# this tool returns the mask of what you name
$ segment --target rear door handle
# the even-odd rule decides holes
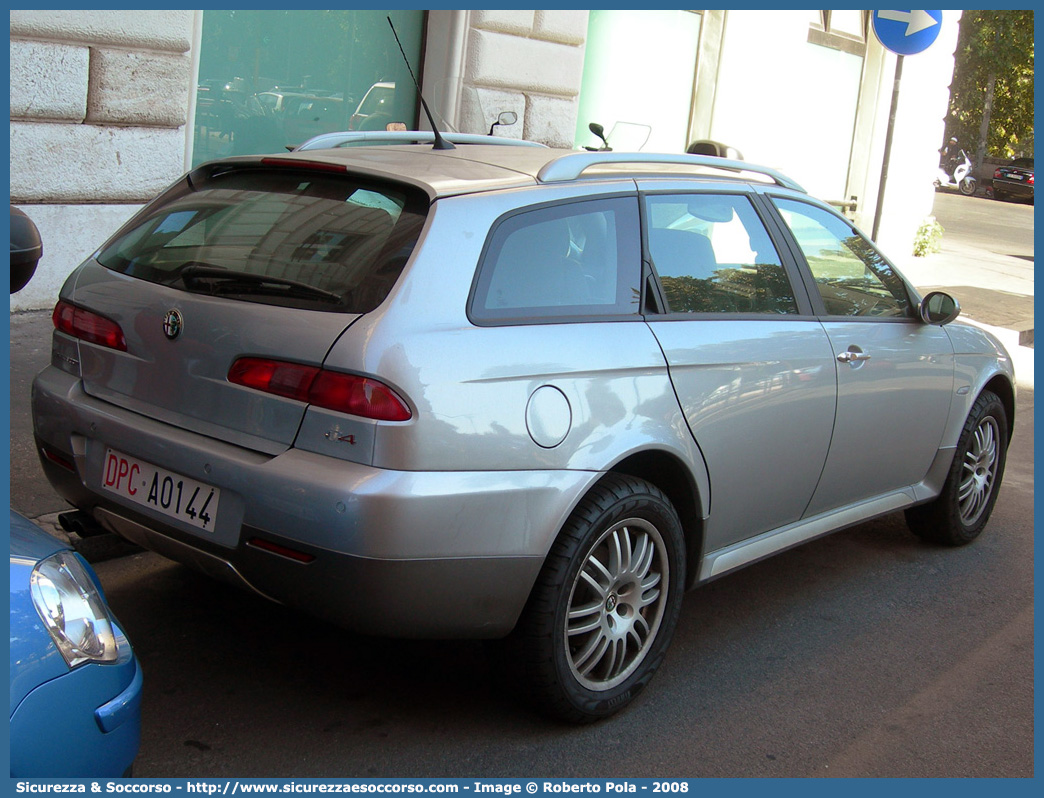
[[[851,350],[843,352],[837,356],[837,360],[843,363],[851,363],[869,360],[872,355],[865,353]]]

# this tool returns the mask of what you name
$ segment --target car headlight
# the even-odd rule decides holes
[[[94,582],[81,563],[72,553],[60,552],[40,562],[31,575],[30,590],[35,607],[59,650],[71,668],[87,662],[113,662],[117,657],[117,648],[111,615]]]

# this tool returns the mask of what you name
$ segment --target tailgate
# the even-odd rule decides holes
[[[336,339],[359,315],[288,308],[193,294],[118,274],[91,262],[80,271],[72,302],[120,324],[127,342],[126,353],[79,341],[80,366],[84,389],[88,394],[165,423],[270,454],[277,454],[292,445],[307,404],[232,384],[227,378],[230,367],[239,356],[263,357],[319,366]],[[168,316],[174,310],[180,318],[180,331],[172,338]]]
[[[135,216],[63,288],[62,300],[118,323],[126,340],[127,352],[78,341],[80,366],[85,390],[96,397],[175,426],[274,455],[293,443],[307,406],[300,391],[269,393],[229,382],[229,368],[240,357],[319,367],[341,333],[363,314],[375,309],[394,287],[426,220],[428,198],[413,188],[348,174],[337,165],[265,159],[243,159],[201,165]],[[287,378],[282,370],[273,387],[282,387]]]

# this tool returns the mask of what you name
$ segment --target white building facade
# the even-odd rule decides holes
[[[518,123],[497,133],[569,148],[596,143],[586,123],[638,123],[648,128],[647,151],[682,151],[694,139],[712,139],[737,147],[749,161],[780,169],[823,199],[846,203],[850,217],[870,233],[878,200],[896,62],[869,31],[867,11],[623,11],[529,10],[467,11],[433,10],[405,19],[408,57],[423,65],[419,75],[425,96],[441,124],[463,132],[484,133],[502,110],[516,111]],[[278,41],[259,27],[232,28],[234,12],[173,11],[11,11],[10,199],[38,224],[45,246],[37,277],[11,300],[11,311],[51,308],[64,278],[134,212],[203,157],[201,140],[222,148],[244,140],[242,118],[235,133],[217,127],[205,93],[213,68],[230,81],[253,69],[252,96],[287,102],[305,95],[332,115],[318,123],[339,130],[364,94],[345,82],[326,91],[304,88],[323,79],[314,63],[294,72],[293,62],[309,45],[286,43],[275,79],[258,76],[276,70]],[[927,51],[904,59],[878,240],[886,252],[907,256],[917,229],[932,210],[934,174],[952,76],[960,12],[944,12],[940,35]],[[338,14],[346,49],[327,58],[365,87],[382,79],[372,56],[352,58],[349,44],[388,33],[366,12],[287,12],[281,15]],[[288,91],[274,85],[292,75],[298,85]],[[214,43],[220,29],[235,38]],[[257,29],[256,43],[241,31]]]

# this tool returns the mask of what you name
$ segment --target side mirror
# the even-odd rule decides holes
[[[589,131],[598,137],[603,143],[602,151],[612,151],[605,134],[604,126],[596,122],[591,122],[588,126]],[[588,147],[588,151],[596,149]]]
[[[503,111],[498,116],[497,120],[491,124],[488,135],[492,136],[495,127],[500,126],[509,126],[515,124],[517,121],[517,113],[513,111]]]
[[[960,312],[960,306],[956,299],[944,292],[934,291],[926,295],[921,302],[918,309],[919,315],[922,321],[927,324],[942,326],[951,322],[957,318]]]
[[[22,289],[30,280],[34,274],[42,254],[42,244],[40,235],[36,226],[26,214],[12,205],[10,209],[10,240],[11,250],[10,273],[12,294]]]

